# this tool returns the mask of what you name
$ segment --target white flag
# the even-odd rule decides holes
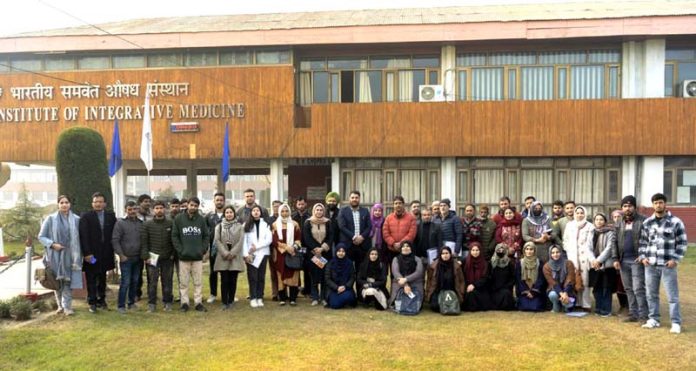
[[[150,111],[149,95],[146,93],[145,103],[143,115],[143,124],[141,140],[141,145],[140,156],[145,165],[148,172],[152,170],[153,166],[152,147],[152,133]]]

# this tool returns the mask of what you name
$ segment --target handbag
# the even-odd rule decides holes
[[[35,281],[37,281],[45,288],[51,290],[58,290],[60,287],[60,283],[57,279],[56,272],[47,265],[43,268],[35,268]]]
[[[407,295],[401,287],[397,294],[394,304],[394,309],[396,313],[404,315],[417,315],[421,309],[422,299],[422,295],[414,290],[411,296]]]
[[[450,290],[441,290],[438,295],[438,304],[440,309],[440,313],[444,315],[460,315],[461,311],[460,305],[458,297],[454,291]]]
[[[306,248],[297,248],[294,255],[286,254],[284,258],[284,263],[286,268],[294,270],[301,270],[303,267],[304,259]]]

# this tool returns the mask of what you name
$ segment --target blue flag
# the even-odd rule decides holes
[[[229,137],[229,124],[227,121],[226,125],[224,138],[223,149],[221,168],[221,172],[222,178],[225,183],[229,180],[229,174],[230,170],[229,165],[230,158]]]
[[[114,125],[114,130],[112,140],[111,152],[109,162],[109,176],[112,177],[118,172],[122,165],[122,155],[120,143],[120,139],[118,122],[119,121],[115,120]]]

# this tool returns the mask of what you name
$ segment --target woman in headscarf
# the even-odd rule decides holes
[[[528,216],[523,220],[521,228],[522,232],[522,237],[524,242],[533,242],[536,246],[536,257],[540,260],[544,262],[548,259],[548,248],[551,244],[552,240],[555,236],[551,226],[551,219],[543,210],[543,204],[539,201],[534,201],[530,206]],[[524,251],[520,254],[524,256]]]
[[[563,247],[566,253],[568,260],[572,262],[575,267],[576,274],[580,274],[583,288],[581,292],[577,292],[577,297],[576,306],[580,307],[588,313],[591,309],[591,297],[589,288],[589,277],[590,263],[592,257],[588,248],[591,243],[591,233],[594,228],[592,224],[587,221],[587,212],[585,208],[581,206],[577,206],[574,211],[574,220],[567,223],[564,233],[563,242]]]
[[[495,237],[496,243],[499,244],[504,243],[508,248],[509,257],[518,258],[522,243],[522,237],[521,226],[522,220],[520,215],[516,213],[514,209],[508,206],[503,213],[503,218],[498,224],[496,228]]]
[[[441,291],[446,290],[454,291],[461,306],[464,299],[465,285],[461,262],[453,256],[451,248],[445,246],[440,251],[440,256],[428,267],[427,274],[427,286],[425,292],[425,302],[430,304],[431,311],[440,312],[440,308],[438,300],[438,296]],[[470,248],[479,242],[472,242]]]
[[[515,310],[515,300],[513,294],[513,290],[515,283],[515,267],[510,258],[507,248],[504,244],[498,244],[495,249],[495,253],[491,260],[489,280],[490,293],[492,306],[491,310]]]
[[[554,244],[550,249],[548,262],[544,265],[543,270],[544,276],[548,285],[547,294],[549,299],[553,305],[553,312],[560,312],[562,307],[566,311],[574,307],[575,299],[575,291],[576,279],[575,268],[572,262],[568,261],[563,255],[561,248]]]
[[[489,310],[491,305],[487,286],[488,278],[488,271],[489,265],[481,251],[481,244],[475,243],[470,246],[469,255],[465,258],[464,269],[465,286],[464,304],[463,309],[469,311],[482,311]]]
[[[345,245],[339,244],[336,249],[336,255],[328,264],[325,271],[325,279],[328,289],[328,307],[334,309],[339,309],[348,306],[356,306],[356,297],[353,289],[353,285],[355,281],[355,272],[353,263],[346,256],[346,250]]]
[[[72,289],[78,289],[83,287],[82,278],[82,266],[83,258],[81,252],[79,234],[79,217],[70,210],[71,202],[67,196],[62,195],[57,198],[58,206],[58,211],[44,219],[39,236],[40,243],[45,247],[44,263],[46,267],[52,269],[55,273],[60,286],[54,293],[58,308],[57,313],[64,313],[67,317],[75,313],[72,307]]]
[[[390,261],[390,256],[388,250],[384,244],[382,233],[383,225],[385,220],[384,213],[384,209],[382,203],[375,203],[370,210],[370,216],[371,226],[370,237],[372,242],[372,246],[378,249],[381,261],[388,266]]]
[[[323,204],[318,203],[313,206],[311,217],[305,223],[303,227],[303,240],[307,249],[311,278],[311,290],[312,306],[318,305],[320,301],[326,303],[326,290],[324,276],[324,267],[326,263],[331,257],[331,244],[333,233],[333,229],[330,220],[325,217],[325,209]],[[318,289],[321,283],[321,291]]]
[[[290,305],[295,306],[299,290],[299,270],[289,269],[285,264],[285,258],[290,255],[295,255],[297,250],[301,248],[300,233],[299,225],[295,221],[291,219],[291,210],[288,204],[284,204],[279,207],[279,217],[273,224],[272,228],[273,240],[271,244],[274,256],[274,262],[278,276],[279,288],[279,303],[282,307],[289,300]]]
[[[424,282],[424,269],[422,261],[413,254],[412,249],[412,243],[409,241],[403,241],[399,255],[393,259],[391,266],[392,274],[391,294],[389,304],[393,305],[401,288],[407,294],[414,292],[423,297]]]
[[[606,215],[602,213],[596,213],[593,219],[594,223],[594,230],[591,235],[589,250],[591,254],[591,265],[594,272],[594,279],[590,284],[593,289],[593,294],[595,298],[595,313],[603,317],[607,317],[611,316],[612,308],[612,294],[616,287],[616,271],[614,267],[614,263],[617,258],[616,235],[615,228],[607,223]]]
[[[518,309],[522,311],[541,311],[545,310],[546,300],[545,290],[546,282],[543,272],[543,263],[536,255],[536,250],[537,246],[534,242],[530,241],[524,244],[523,251],[523,257],[517,262],[515,274],[517,284],[516,289],[518,302],[517,303]]]
[[[376,309],[383,310],[387,308],[387,299],[389,295],[386,288],[387,276],[387,269],[385,264],[380,261],[379,252],[374,246],[368,251],[368,257],[361,265],[357,277],[357,285],[360,301],[367,306],[373,304]]]
[[[237,287],[237,282],[238,274],[244,271],[244,264],[242,256],[244,240],[244,234],[242,225],[237,221],[235,209],[228,205],[223,210],[223,220],[215,227],[214,234],[214,244],[216,245],[218,254],[214,264],[214,270],[221,272],[221,294],[222,310],[228,310],[233,305]]]

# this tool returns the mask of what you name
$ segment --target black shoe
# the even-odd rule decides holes
[[[105,302],[101,302],[99,306],[99,304],[97,305],[103,310],[108,311],[108,304],[104,301]]]
[[[180,308],[180,311],[183,312],[187,312],[189,309],[189,305],[187,304],[182,304]]]
[[[203,303],[200,303],[195,306],[195,310],[199,312],[207,312],[207,309],[201,304]]]
[[[97,308],[96,304],[93,304],[89,306],[89,312],[92,313],[96,313],[97,309]]]
[[[279,301],[279,297],[277,296],[273,296],[272,299],[272,301],[276,302]]]

